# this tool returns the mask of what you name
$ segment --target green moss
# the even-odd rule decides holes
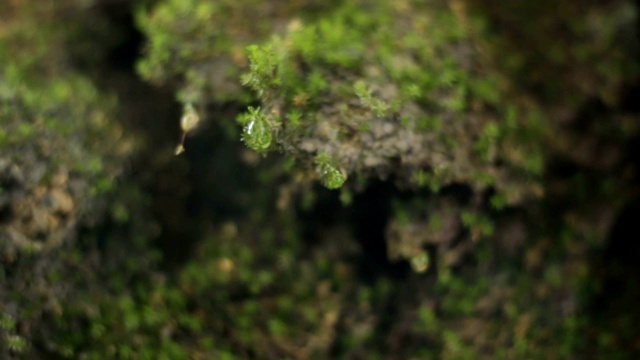
[[[276,37],[266,44],[249,48],[250,71],[243,76],[244,83],[253,90],[262,101],[262,106],[275,114],[290,114],[291,119],[275,132],[272,150],[285,150],[287,156],[296,158],[301,167],[311,169],[318,154],[325,153],[338,163],[350,164],[343,175],[355,175],[364,180],[392,174],[418,186],[429,186],[434,193],[453,182],[465,182],[477,189],[493,186],[508,189],[518,188],[519,197],[511,196],[511,202],[520,201],[533,194],[531,188],[520,187],[523,170],[532,182],[541,175],[544,164],[541,137],[530,136],[539,121],[514,125],[514,111],[529,117],[536,107],[515,105],[509,101],[502,75],[495,70],[492,63],[473,53],[471,39],[461,27],[454,14],[444,7],[414,3],[393,7],[381,2],[370,3],[366,10],[357,2],[349,2],[321,21],[291,27],[283,37]],[[504,180],[497,183],[477,180],[497,177]],[[523,158],[517,156],[525,150],[535,156]],[[507,162],[509,166],[496,167],[498,161]],[[482,74],[475,70],[477,65],[486,68]],[[373,13],[363,18],[363,12]]]
[[[252,45],[247,48],[248,57],[251,63],[250,66],[250,72],[243,75],[242,80],[243,85],[248,86],[258,94],[258,96],[263,96],[269,91],[277,87],[281,82],[278,76],[276,55],[271,45],[260,47],[256,45]]]
[[[248,63],[244,50],[247,45],[267,38],[284,23],[291,21],[291,26],[301,19],[316,17],[335,4],[335,1],[319,2],[311,0],[299,1],[257,2],[252,0],[211,2],[204,0],[192,0],[186,1],[166,0],[158,2],[152,9],[140,8],[136,16],[137,24],[148,37],[145,57],[138,62],[138,71],[144,78],[156,83],[164,83],[176,77],[182,77],[182,84],[179,94],[180,101],[203,103],[212,99],[220,101],[240,99],[246,100],[251,96],[241,88],[237,80]]]
[[[624,78],[633,75],[632,66],[616,46],[618,25],[633,21],[620,1],[607,10],[597,5],[576,6],[551,3],[444,1],[246,1],[165,0],[137,13],[137,23],[149,38],[144,58],[139,61],[138,72],[150,82],[177,84],[176,97],[186,104],[195,103],[228,126],[240,107],[248,110],[236,117],[246,146],[259,153],[280,152],[282,156],[261,157],[220,141],[212,162],[231,163],[228,178],[248,183],[233,188],[231,212],[223,201],[192,232],[164,240],[192,247],[183,263],[160,269],[158,248],[149,240],[158,228],[147,216],[146,197],[122,189],[127,181],[117,181],[127,149],[124,132],[112,121],[117,102],[69,65],[69,38],[55,21],[40,29],[32,18],[23,28],[3,27],[0,55],[6,65],[0,72],[1,201],[15,201],[17,179],[37,179],[18,182],[29,203],[38,191],[58,190],[46,201],[72,199],[87,222],[60,207],[50,213],[74,235],[45,247],[35,240],[19,248],[1,241],[0,292],[0,356],[49,356],[65,358],[219,359],[242,358],[527,358],[580,357],[586,353],[623,358],[620,342],[634,338],[634,322],[622,316],[601,327],[586,316],[587,298],[603,285],[592,275],[590,255],[601,251],[612,220],[631,197],[627,187],[632,167],[618,156],[637,133],[632,116],[615,107]],[[409,262],[392,268],[378,257],[380,232],[384,232],[389,260]],[[557,28],[559,19],[562,36],[557,42],[539,35]],[[312,191],[312,180],[341,192]],[[507,30],[492,35],[489,24],[505,24]],[[251,165],[247,181],[236,157]],[[34,164],[53,165],[24,175],[14,169],[39,169]],[[597,151],[589,152],[580,140],[587,138]],[[201,160],[190,159],[193,171],[200,171]],[[607,109],[581,108],[592,101]],[[57,186],[67,175],[75,185]],[[558,174],[557,165],[576,170]]]

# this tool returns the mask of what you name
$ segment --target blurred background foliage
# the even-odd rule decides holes
[[[0,358],[51,359],[440,359],[635,358],[640,355],[638,288],[640,248],[633,234],[638,213],[639,4],[628,0],[557,2],[437,0],[366,1],[86,0],[49,1],[11,0],[0,6]],[[175,157],[182,109],[196,109],[200,126],[186,134],[185,153]]]

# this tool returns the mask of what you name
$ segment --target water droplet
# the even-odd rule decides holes
[[[337,189],[341,187],[346,180],[346,176],[339,170],[329,164],[325,164],[322,169],[321,177],[321,181],[323,185],[329,189]]]
[[[260,118],[253,119],[245,128],[243,135],[243,140],[248,147],[254,150],[259,152],[263,152],[267,151],[270,147],[272,142],[272,131],[271,127],[265,120]]]
[[[184,132],[188,132],[196,128],[200,120],[199,116],[196,111],[192,104],[187,104],[184,108],[183,113],[180,124],[181,128]]]

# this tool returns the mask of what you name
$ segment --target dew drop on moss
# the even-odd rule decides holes
[[[245,127],[243,135],[243,140],[248,147],[256,151],[260,152],[264,152],[268,150],[271,145],[272,139],[272,133],[271,128],[267,122],[262,119],[258,118],[253,120]]]
[[[323,185],[329,189],[337,189],[341,187],[344,183],[346,181],[346,177],[341,171],[330,165],[325,165],[322,170],[321,179]]]

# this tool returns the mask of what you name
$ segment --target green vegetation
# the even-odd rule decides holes
[[[35,0],[26,0],[0,6],[0,73],[0,358],[137,359],[463,359],[636,358],[640,351],[635,325],[639,319],[634,248],[619,231],[638,198],[636,142],[640,133],[637,107],[632,100],[638,89],[638,7],[631,2],[558,4],[552,1],[401,0],[269,1],[156,0],[131,5],[99,0],[40,4]],[[143,54],[135,53],[135,74],[110,63],[128,44],[122,12],[144,36]]]

